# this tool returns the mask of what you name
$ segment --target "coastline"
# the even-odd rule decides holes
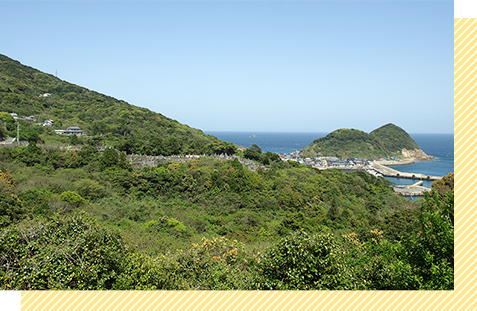
[[[431,180],[435,180],[442,179],[442,176],[433,176],[425,174],[419,173],[411,173],[399,171],[395,169],[387,166],[392,166],[405,165],[414,163],[419,160],[413,158],[409,158],[409,159],[397,161],[373,161],[371,165],[373,169],[382,175],[388,177],[407,178],[412,179]]]
[[[402,160],[389,160],[375,161],[373,162],[384,166],[396,166],[413,164],[413,163],[421,161],[436,161],[435,157],[431,156],[428,156],[428,158],[419,158],[409,157]]]
[[[407,165],[415,163],[418,160],[414,158],[408,158],[404,160],[389,160],[375,161],[373,162],[384,166],[392,166]]]

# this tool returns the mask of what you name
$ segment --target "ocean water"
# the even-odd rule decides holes
[[[309,145],[316,139],[326,136],[329,133],[304,133],[282,132],[217,132],[204,132],[214,136],[224,141],[231,142],[235,144],[240,145],[246,148],[255,144],[262,149],[262,153],[269,151],[275,153],[291,153]]]
[[[222,140],[246,147],[255,144],[261,148],[263,153],[269,151],[275,153],[289,153],[298,150],[309,145],[316,139],[326,136],[329,133],[304,133],[282,132],[223,132],[211,131],[213,132],[205,132]],[[404,172],[425,174],[435,176],[443,176],[454,171],[454,134],[409,134],[426,154],[436,157],[436,161],[420,161],[409,165],[395,166],[393,168]],[[398,185],[407,185],[414,182],[413,180],[401,178],[387,178]],[[432,182],[424,181],[424,186],[429,187]]]
[[[400,166],[390,166],[390,167],[403,172],[418,173],[434,176],[444,176],[451,172],[454,172],[454,138],[453,134],[410,134],[410,135],[426,154],[436,157],[436,161],[420,161],[412,164]],[[399,185],[409,185],[409,179],[387,177],[387,179]],[[432,181],[423,181],[423,187],[431,187]]]

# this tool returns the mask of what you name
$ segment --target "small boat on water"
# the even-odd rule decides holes
[[[256,137],[256,135],[250,135],[250,137]]]

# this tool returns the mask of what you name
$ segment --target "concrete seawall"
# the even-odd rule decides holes
[[[402,172],[385,166],[375,162],[371,165],[375,170],[384,176],[390,177],[407,178],[411,179],[432,180],[439,180],[443,178],[439,176],[432,176],[423,174],[413,173]]]
[[[412,185],[405,185],[395,186],[393,187],[395,192],[400,194],[404,196],[420,196],[424,195],[425,192],[430,192],[431,190],[432,189],[428,188],[422,186],[423,183],[424,182],[420,181]]]

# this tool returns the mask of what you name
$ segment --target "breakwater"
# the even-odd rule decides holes
[[[412,196],[410,197],[417,196],[423,196],[425,192],[430,192],[431,190],[430,188],[424,187],[422,185],[423,183],[424,182],[420,181],[412,185],[403,185],[395,186],[393,187],[395,192],[400,194],[404,196]]]
[[[376,171],[384,176],[390,177],[405,178],[413,179],[430,180],[439,180],[443,178],[440,176],[432,176],[423,174],[402,172],[385,166],[375,162],[372,164],[372,168]]]

